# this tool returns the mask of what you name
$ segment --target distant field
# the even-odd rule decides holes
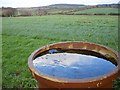
[[[93,8],[91,9],[87,9],[75,12],[71,12],[74,14],[120,14],[120,11],[119,13],[117,8]]]
[[[7,17],[3,18],[3,23],[2,21],[3,28],[2,35],[3,43],[2,41],[3,49],[3,56],[2,64],[3,62],[2,68],[3,72],[2,73],[3,84],[2,86],[7,88],[11,88],[15,87],[20,88],[36,87],[35,83],[37,82],[32,78],[32,76],[30,72],[29,72],[27,63],[28,61],[28,56],[35,50],[42,46],[47,45],[53,43],[67,41],[78,41],[91,42],[100,44],[105,45],[117,51],[118,51],[118,17],[116,16],[86,16],[80,15],[82,16],[74,15],[69,15],[71,16],[65,15],[52,15],[50,16],[27,17]]]

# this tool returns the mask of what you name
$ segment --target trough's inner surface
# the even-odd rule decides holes
[[[62,78],[79,79],[95,77],[110,73],[116,69],[116,63],[110,62],[110,60],[100,54],[88,51],[72,50],[62,50],[52,49],[44,52],[40,55],[36,57],[33,61],[34,66],[40,74],[46,74],[48,75],[57,77]],[[115,61],[113,60],[111,60],[111,61]]]

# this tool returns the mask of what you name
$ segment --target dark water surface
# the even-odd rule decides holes
[[[78,79],[94,77],[106,74],[112,72],[110,71],[114,71],[116,68],[116,66],[112,63],[109,61],[105,59],[94,56],[82,54],[73,53],[63,52],[65,53],[60,53],[54,50],[51,50],[49,54],[41,55],[43,56],[38,57],[34,60],[33,61],[35,67],[38,71],[40,73],[46,74],[51,76],[55,76],[61,78],[63,78]],[[57,52],[58,53],[53,53],[53,52]]]

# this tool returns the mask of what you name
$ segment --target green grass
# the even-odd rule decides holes
[[[91,8],[93,9],[88,9],[80,11],[74,12],[74,14],[118,14],[119,13],[117,8]]]
[[[36,82],[32,77],[31,73],[28,69],[28,65],[27,64],[29,55],[35,50],[42,46],[53,43],[67,41],[83,41],[92,42],[100,44],[105,45],[118,51],[118,17],[116,16],[80,16],[54,15],[52,16],[30,17],[7,17],[3,18],[3,24],[2,22],[3,28],[2,38],[3,40],[2,44],[3,50],[3,57],[2,55],[3,61],[2,67],[3,71],[2,74],[3,83],[3,87],[11,88],[14,87],[36,87]]]
[[[3,38],[3,62],[2,66],[3,70],[3,87],[16,88],[16,87],[18,88],[22,88],[22,87],[26,88],[31,87],[36,87],[35,83],[36,81],[32,78],[30,73],[28,69],[27,61],[29,56],[31,53],[32,52],[39,47],[40,47],[51,42],[53,42],[45,39],[38,40],[40,39],[34,39],[25,37],[17,36],[8,36],[4,35]]]

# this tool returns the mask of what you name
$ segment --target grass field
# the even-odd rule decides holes
[[[69,15],[71,16],[63,15],[52,15],[50,16],[30,17],[7,17],[3,18],[3,22],[2,23],[3,29],[2,38],[3,40],[2,45],[3,49],[2,54],[3,52],[2,68],[3,70],[2,75],[3,83],[3,87],[12,88],[18,87],[16,88],[25,87],[36,87],[36,82],[32,77],[28,69],[28,65],[27,64],[28,60],[28,56],[35,50],[42,46],[53,43],[67,41],[79,41],[92,42],[100,44],[105,45],[118,51],[118,17],[116,16],[81,16]]]
[[[91,8],[93,9],[88,9],[80,11],[74,12],[71,13],[75,14],[120,14],[120,13],[119,13],[117,8]]]

